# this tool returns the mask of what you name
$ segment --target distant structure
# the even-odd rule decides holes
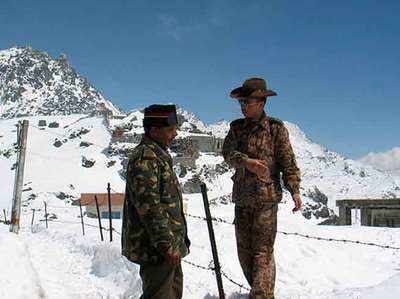
[[[339,208],[339,225],[351,225],[351,209],[361,209],[361,225],[365,226],[388,227],[400,227],[400,199],[348,199],[344,200],[339,200],[335,203]]]
[[[88,217],[97,218],[97,210],[95,201],[94,196],[96,195],[98,201],[100,213],[101,218],[109,218],[108,197],[108,193],[82,193],[80,198],[82,206],[86,206],[86,212]],[[113,219],[121,219],[125,194],[123,193],[111,193],[111,215]]]
[[[186,138],[188,138],[192,140],[195,144],[196,142],[200,152],[221,152],[222,150],[223,143],[224,139],[211,136],[203,134],[204,135],[191,135]]]
[[[97,210],[95,201],[94,196],[96,195],[98,201],[100,213],[101,218],[109,219],[108,197],[108,193],[82,193],[80,198],[81,202],[81,205],[86,207],[86,212],[87,216],[93,218],[97,218]],[[125,193],[111,193],[111,215],[113,219],[121,219],[122,217]],[[187,201],[185,198],[183,201],[183,211],[186,215],[187,211]]]

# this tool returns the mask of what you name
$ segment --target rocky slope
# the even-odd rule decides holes
[[[87,79],[79,75],[76,71],[70,64],[66,56],[62,53],[59,58],[55,59],[45,52],[38,51],[28,47],[14,47],[9,49],[0,51],[0,118],[9,118],[27,115],[65,115],[81,113],[91,114],[107,109],[118,115],[120,112],[112,103],[108,101],[91,85]]]

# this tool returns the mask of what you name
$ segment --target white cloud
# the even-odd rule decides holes
[[[359,159],[359,161],[372,165],[372,166],[383,171],[396,172],[400,171],[400,147],[396,147],[386,152],[376,153],[370,153],[363,157]]]

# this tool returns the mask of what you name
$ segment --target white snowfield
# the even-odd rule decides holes
[[[79,216],[79,207],[73,206],[68,198],[62,200],[56,197],[61,191],[78,199],[81,192],[105,192],[108,181],[116,192],[124,192],[125,183],[118,173],[121,168],[118,158],[106,156],[106,150],[110,141],[110,135],[101,118],[90,118],[83,115],[58,117],[29,117],[30,122],[20,235],[8,233],[8,225],[0,224],[0,298],[139,298],[141,291],[141,283],[138,273],[138,268],[120,255],[120,241],[121,220],[113,220],[114,231],[113,242],[109,243],[109,231],[104,231],[104,242],[100,241],[97,219],[85,217],[85,236],[83,236]],[[292,214],[293,203],[286,192],[284,198],[279,207],[279,221],[275,252],[277,267],[276,298],[372,298],[400,298],[400,250],[343,242],[317,240],[283,233],[298,233],[310,236],[358,241],[400,247],[400,229],[394,228],[362,227],[356,224],[351,226],[318,226],[320,220],[313,218],[307,220],[300,213]],[[335,200],[348,197],[383,196],[390,193],[399,196],[395,179],[369,166],[342,157],[323,148],[307,139],[300,129],[286,122],[302,171],[304,192],[316,186],[328,196],[328,206],[335,209]],[[245,286],[241,288],[224,278],[224,288],[228,298],[248,298],[248,286],[238,263],[233,224],[216,222],[214,226],[222,269],[233,280]],[[184,298],[218,298],[215,276],[211,271],[197,268],[184,262]],[[184,260],[206,267],[213,265],[206,224],[203,220],[187,216],[189,235],[192,242],[191,252]],[[11,168],[15,161],[15,153],[8,158],[0,154],[0,186],[2,193],[0,200],[0,210],[6,209],[9,218],[10,212],[14,172]],[[232,173],[228,172],[207,181],[210,200],[230,193],[232,185],[230,177]],[[0,151],[10,149],[16,138],[15,127],[17,119],[0,120]],[[233,204],[223,204],[217,202],[211,206],[212,215],[231,223],[233,219]],[[203,204],[200,194],[185,194],[188,204],[188,214],[204,217]],[[222,157],[203,153],[196,162],[199,167],[206,165],[211,168],[222,161]],[[57,121],[60,128],[39,128],[38,123],[41,119],[51,122]],[[44,200],[48,205],[48,213],[54,217],[46,230],[44,219]],[[82,167],[82,156],[96,163],[90,168]],[[72,133],[82,132],[82,127],[90,131],[75,138],[69,138]],[[59,147],[53,146],[56,138],[63,144]],[[82,141],[93,143],[88,147],[80,146]],[[111,160],[117,160],[116,164],[106,167]],[[32,209],[36,209],[32,228]],[[108,228],[108,221],[103,220],[103,226]],[[213,128],[220,133],[222,128]],[[304,202],[311,200],[304,196]]]

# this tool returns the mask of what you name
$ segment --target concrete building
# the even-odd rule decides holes
[[[213,136],[205,135],[192,135],[187,137],[186,137],[193,141],[197,146],[200,152],[221,152],[224,139],[220,138],[217,138]]]
[[[339,200],[335,203],[339,208],[339,225],[351,225],[351,209],[360,209],[361,213],[361,225],[367,226],[390,227],[400,227],[400,199],[348,199],[344,200]]]

